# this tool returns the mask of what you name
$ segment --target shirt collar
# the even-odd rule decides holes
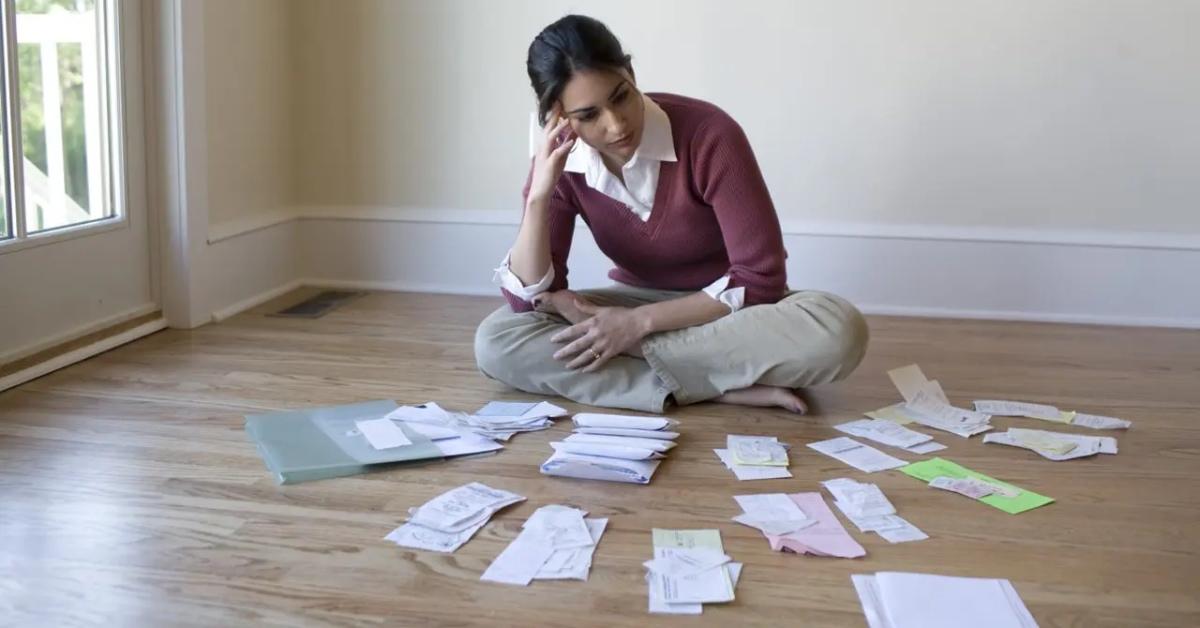
[[[626,166],[640,162],[677,162],[670,120],[667,114],[653,99],[643,93],[644,111],[644,125],[641,143]],[[598,151],[580,140],[568,157],[564,170],[569,172],[584,173],[597,164],[604,166]]]

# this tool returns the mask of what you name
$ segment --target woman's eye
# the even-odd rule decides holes
[[[579,121],[586,122],[593,120],[596,116],[595,112],[591,112],[578,117]]]
[[[620,103],[624,101],[629,94],[629,90],[625,90],[616,95],[614,99],[614,103]]]

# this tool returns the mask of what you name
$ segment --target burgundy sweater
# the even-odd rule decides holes
[[[583,217],[601,251],[617,265],[609,273],[610,279],[628,285],[664,290],[699,291],[728,273],[731,279],[726,289],[745,287],[744,307],[779,301],[786,292],[785,252],[779,221],[756,159],[743,130],[728,114],[710,103],[673,94],[647,93],[668,115],[678,162],[661,162],[657,191],[650,216],[645,222],[619,201],[587,186],[584,173],[563,172],[551,197],[548,217],[551,254],[555,275],[550,291],[568,288],[568,259],[577,215]],[[534,306],[501,288],[514,312],[531,311]],[[533,169],[522,193],[527,198]]]

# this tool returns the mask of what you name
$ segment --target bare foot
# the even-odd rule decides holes
[[[779,407],[798,414],[806,414],[808,410],[807,405],[797,392],[788,388],[758,385],[728,392],[712,401],[719,403],[760,407]]]

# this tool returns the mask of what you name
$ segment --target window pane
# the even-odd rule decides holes
[[[104,133],[100,106],[105,93],[97,46],[98,17],[94,0],[17,0],[18,73],[22,130],[26,229],[30,233],[98,220],[113,215],[113,207],[105,200],[103,176]]]

